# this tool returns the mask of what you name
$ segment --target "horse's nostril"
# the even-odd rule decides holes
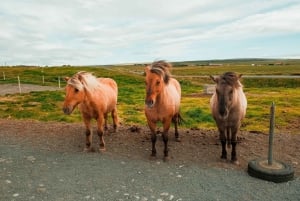
[[[146,100],[145,102],[148,107],[152,107],[154,105],[154,101],[152,100]]]
[[[64,113],[66,114],[70,114],[70,111],[68,107],[64,107],[63,110]]]

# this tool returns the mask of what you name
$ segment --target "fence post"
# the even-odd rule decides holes
[[[45,82],[45,79],[43,74],[42,79],[42,83],[44,86]]]
[[[21,88],[20,81],[20,77],[18,75],[18,82],[19,92],[21,95]]]
[[[3,80],[6,80],[5,76],[5,72],[3,72]]]
[[[58,76],[58,85],[60,89],[61,87],[60,80],[60,76]]]

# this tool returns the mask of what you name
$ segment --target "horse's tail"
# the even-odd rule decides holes
[[[172,119],[172,121],[175,125],[177,123],[178,125],[182,125],[180,124],[184,123],[184,119],[182,118],[180,113],[179,112],[173,116]]]

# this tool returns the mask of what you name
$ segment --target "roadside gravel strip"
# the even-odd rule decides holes
[[[215,168],[206,168],[190,165],[178,165],[166,163],[157,160],[151,161],[131,160],[120,157],[112,156],[107,153],[62,153],[44,150],[36,150],[26,145],[6,144],[0,143],[0,200],[62,200],[66,201],[81,200],[103,200],[107,201],[116,200],[139,200],[143,201],[150,200],[160,201],[167,200],[228,200],[232,201],[237,200],[247,201],[254,200],[272,201],[277,200],[300,200],[300,182],[299,178],[288,182],[278,184],[257,179],[251,177],[244,171],[230,170]]]
[[[28,93],[32,91],[49,91],[62,90],[62,88],[55,87],[49,86],[34,85],[30,84],[21,84],[21,93]],[[0,95],[13,94],[19,93],[19,89],[18,85],[14,84],[2,84],[0,88]]]

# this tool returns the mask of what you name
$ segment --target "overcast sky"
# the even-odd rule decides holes
[[[1,0],[0,7],[0,65],[61,65],[65,64],[78,65],[113,64],[139,62],[151,62],[158,59],[172,61],[242,58],[300,58],[300,0],[294,0],[190,0]]]

